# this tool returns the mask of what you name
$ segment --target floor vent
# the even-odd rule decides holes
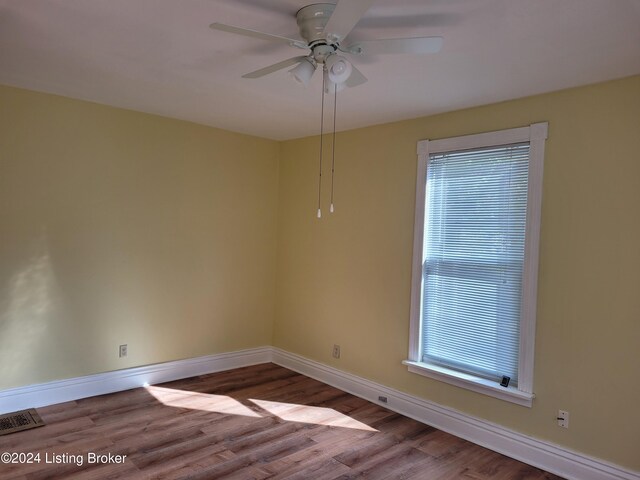
[[[0,435],[4,435],[45,425],[44,421],[39,416],[35,409],[26,410],[0,415]]]

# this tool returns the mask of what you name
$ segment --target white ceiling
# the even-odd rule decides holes
[[[310,0],[0,0],[0,84],[12,85],[180,119],[279,140],[317,134],[319,127],[321,79],[317,74],[307,88],[295,83],[284,70],[258,80],[241,79],[242,74],[302,53],[300,49],[208,29],[209,24],[216,21],[299,39],[294,15],[299,8],[314,1]],[[350,35],[349,40],[436,35],[444,36],[444,48],[436,55],[389,55],[352,58],[356,66],[370,79],[368,83],[338,94],[338,130],[421,116],[612,79],[640,73],[640,0],[378,0]]]

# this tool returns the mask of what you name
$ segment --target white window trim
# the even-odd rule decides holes
[[[539,238],[541,212],[543,168],[545,141],[548,135],[548,123],[544,122],[525,127],[437,140],[421,140],[417,145],[418,158],[416,188],[416,207],[415,211],[410,324],[409,358],[403,363],[408,366],[409,371],[477,392],[522,405],[531,407],[534,396],[533,383]],[[425,181],[429,154],[466,149],[503,145],[522,142],[530,142],[528,181],[528,196],[526,218],[525,252],[523,271],[519,356],[518,387],[502,387],[496,382],[431,364],[421,362],[421,321],[422,263],[425,205]]]

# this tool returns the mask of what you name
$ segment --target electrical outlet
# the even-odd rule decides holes
[[[119,356],[120,358],[127,357],[128,349],[127,344],[124,344],[119,346]]]
[[[340,357],[340,346],[336,344],[334,344],[332,354],[333,358],[339,359]]]
[[[378,396],[378,400],[383,403],[388,403],[388,398],[385,396]]]
[[[565,428],[569,428],[569,412],[567,411],[560,410],[558,411],[557,420],[558,426]]]

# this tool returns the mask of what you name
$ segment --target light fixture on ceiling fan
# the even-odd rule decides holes
[[[348,80],[353,70],[351,63],[341,56],[336,54],[331,54],[325,61],[325,65],[327,72],[328,79],[335,84],[342,84]]]
[[[313,63],[312,59],[306,58],[302,61],[293,69],[290,72],[295,80],[302,84],[307,85],[312,77],[316,67],[315,63]]]
[[[296,21],[303,41],[220,23],[213,23],[209,26],[213,29],[274,42],[286,43],[290,46],[311,51],[307,55],[297,56],[243,75],[243,78],[254,79],[294,66],[290,73],[295,80],[305,85],[309,83],[319,65],[322,65],[323,78],[320,138],[320,167],[318,201],[318,217],[321,217],[320,203],[322,180],[322,142],[325,93],[334,93],[332,181],[330,211],[333,212],[333,182],[335,158],[336,93],[347,87],[355,87],[366,82],[367,78],[343,55],[337,52],[348,55],[405,53],[416,54],[435,53],[440,50],[443,40],[440,36],[365,40],[349,44],[344,41],[364,14],[373,4],[375,0],[338,0],[336,4],[320,3],[305,6],[296,12]]]

